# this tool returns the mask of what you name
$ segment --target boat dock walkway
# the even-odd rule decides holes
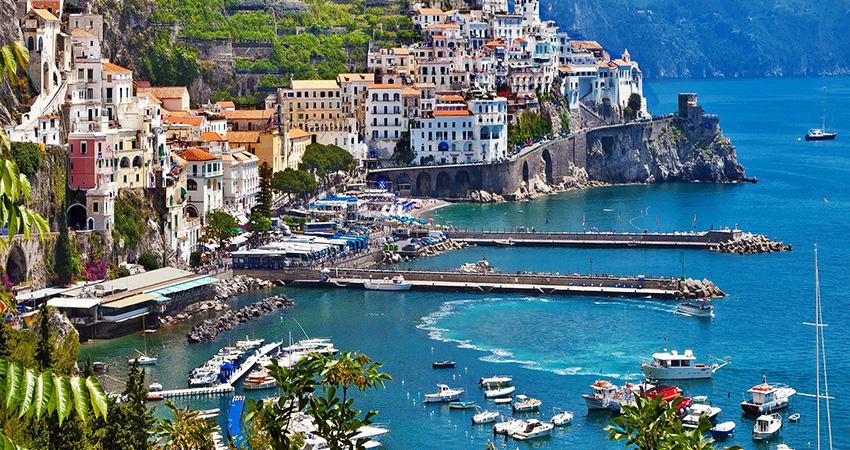
[[[654,233],[581,232],[538,232],[488,231],[452,230],[446,232],[450,239],[482,246],[553,246],[576,247],[631,247],[695,249],[710,249],[721,244],[737,240],[744,234],[739,228],[696,232]]]
[[[320,270],[308,270],[304,269],[280,271],[268,270],[236,270],[241,274],[283,282],[288,285],[309,287],[365,289],[364,282],[371,279],[391,278],[400,274],[411,286],[412,291],[458,291],[480,293],[513,292],[540,295],[582,295],[628,297],[649,297],[663,299],[693,298],[722,295],[713,285],[704,285],[702,281],[655,277],[542,273],[466,273],[443,271],[339,268],[331,268],[325,281]]]
[[[148,397],[149,400],[158,400],[167,398],[212,395],[222,395],[231,393],[235,390],[233,385],[256,365],[259,360],[280,346],[282,342],[272,342],[261,347],[234,371],[229,380],[225,383],[220,384],[216,386],[191,388],[149,392]]]

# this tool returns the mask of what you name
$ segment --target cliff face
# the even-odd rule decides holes
[[[14,0],[0,0],[0,24],[4,24],[0,28],[0,46],[5,45],[11,42],[21,39],[21,33],[15,13],[16,9]],[[14,118],[20,106],[19,100],[6,79],[5,72],[0,75],[0,125],[8,125],[14,123]]]
[[[609,133],[604,130],[589,133],[588,138],[587,171],[590,179],[610,183],[653,183],[671,181],[732,182],[746,181],[744,170],[737,159],[735,148],[723,134],[716,119],[695,123],[677,117],[661,121],[616,128],[616,133]]]

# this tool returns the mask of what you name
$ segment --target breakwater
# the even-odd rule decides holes
[[[711,245],[710,250],[725,253],[748,254],[782,252],[788,252],[792,251],[792,246],[779,241],[774,241],[763,235],[748,233],[743,233],[733,239]]]
[[[320,270],[293,270],[281,271],[259,270],[241,270],[254,277],[264,277],[292,286],[351,289],[364,289],[364,283],[369,280],[388,278],[400,275],[411,284],[411,291],[440,291],[486,293],[510,292],[537,295],[573,295],[604,296],[670,299],[721,297],[725,294],[709,280],[632,276],[620,276],[604,274],[591,275],[547,273],[466,273],[442,271],[340,268],[330,268],[325,277]]]
[[[214,340],[217,335],[223,332],[228,331],[243,323],[260,318],[265,315],[277,310],[288,308],[294,305],[294,302],[285,295],[281,294],[258,301],[253,304],[239,309],[235,311],[229,311],[218,317],[213,319],[209,319],[197,324],[186,335],[188,343],[207,342]]]

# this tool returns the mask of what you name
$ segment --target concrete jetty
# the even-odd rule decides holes
[[[719,297],[725,294],[708,280],[683,280],[676,278],[667,278],[636,276],[592,275],[544,273],[466,273],[442,271],[374,269],[330,268],[329,279],[323,279],[321,270],[290,270],[284,271],[242,270],[238,272],[283,282],[290,286],[334,288],[365,289],[364,284],[367,280],[389,278],[400,275],[412,285],[411,290],[432,291],[456,291],[482,293],[513,292],[540,295],[579,295],[633,297],[646,297],[664,299]]]
[[[563,232],[487,231],[451,230],[446,233],[453,240],[483,246],[553,246],[576,247],[628,247],[700,249],[710,250],[714,247],[724,243],[741,239],[742,230],[727,229],[695,232],[655,233],[582,232]]]

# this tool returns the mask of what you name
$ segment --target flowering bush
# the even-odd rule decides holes
[[[10,278],[7,273],[3,273],[2,278],[2,284],[6,291],[11,292],[14,286]]]
[[[105,259],[88,259],[83,270],[83,278],[88,281],[100,280],[106,278],[108,270],[108,266]]]

